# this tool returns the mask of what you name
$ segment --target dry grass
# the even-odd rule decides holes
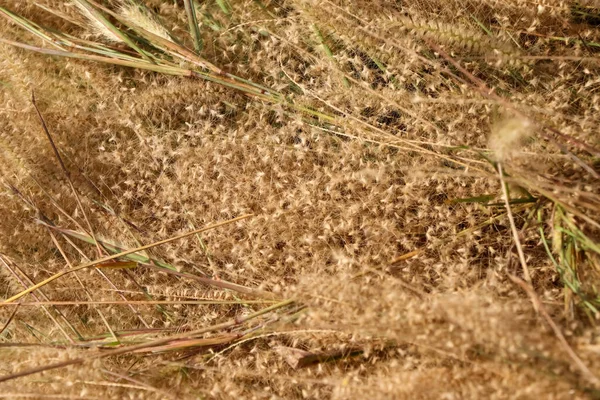
[[[599,123],[600,3],[571,1],[469,0],[364,1],[258,0],[173,1],[1,0],[0,17],[0,297],[0,395],[10,398],[409,398],[599,398],[600,239],[600,150]]]

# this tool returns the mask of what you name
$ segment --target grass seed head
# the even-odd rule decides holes
[[[504,118],[493,126],[489,141],[489,147],[498,161],[508,161],[523,145],[526,139],[532,135],[532,124],[526,119],[518,117]]]

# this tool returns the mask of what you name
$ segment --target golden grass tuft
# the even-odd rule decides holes
[[[598,64],[600,6],[594,3],[505,0],[336,1],[288,0],[243,2],[135,0],[7,1],[0,3],[0,321],[0,391],[5,397],[124,398],[332,398],[598,398],[598,328],[600,252],[600,178]],[[34,91],[39,116],[30,100]]]

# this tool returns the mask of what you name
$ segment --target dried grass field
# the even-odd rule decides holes
[[[600,5],[599,1],[543,0],[0,0],[0,398],[21,399],[572,399],[600,398]]]

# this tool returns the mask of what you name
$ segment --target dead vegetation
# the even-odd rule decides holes
[[[0,291],[0,388],[6,398],[120,398],[599,398],[598,324],[600,257],[600,182],[599,97],[600,5],[594,2],[497,0],[460,1],[164,0],[0,0]]]

